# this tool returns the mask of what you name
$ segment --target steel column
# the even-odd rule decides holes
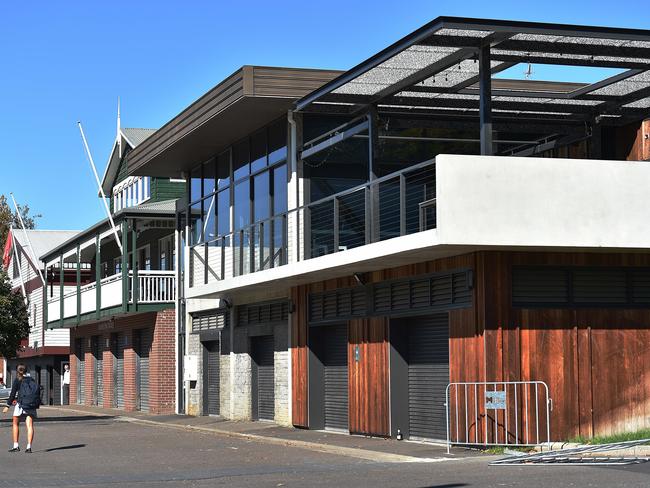
[[[77,254],[76,265],[77,266],[76,273],[76,286],[77,302],[76,306],[77,324],[81,323],[80,322],[81,306],[80,284],[81,278],[81,271],[80,264],[81,266],[80,251],[80,246],[81,245],[77,244],[77,251],[76,249]]]
[[[490,45],[486,45],[481,48],[479,52],[479,77],[480,99],[480,111],[479,115],[480,121],[480,141],[481,155],[493,155],[492,114],[491,77]]]
[[[137,239],[136,221],[133,218],[131,221],[131,229],[132,265],[132,275],[131,294],[133,305],[133,309],[137,312],[138,304],[138,292],[139,294],[138,285],[138,262]]]
[[[96,310],[95,315],[98,320],[100,316],[101,304],[101,259],[100,240],[99,235],[96,235],[95,265],[96,295]]]

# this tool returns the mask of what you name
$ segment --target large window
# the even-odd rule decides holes
[[[234,246],[232,257],[234,274],[242,274],[255,270],[284,264],[286,252],[279,249],[284,245],[284,220],[280,219],[287,210],[287,172],[286,161],[287,121],[283,118],[239,141],[223,152],[192,170],[189,198],[190,245],[225,246]]]

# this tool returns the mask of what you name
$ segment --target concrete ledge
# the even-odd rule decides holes
[[[616,457],[650,457],[650,445],[642,445],[628,448],[605,451],[600,451],[592,453],[588,453],[585,455]],[[593,448],[599,446],[596,444],[584,444],[565,442],[554,442],[549,445],[545,444],[534,450],[541,452],[558,451],[581,448]]]

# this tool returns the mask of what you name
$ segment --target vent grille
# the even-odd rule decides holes
[[[259,304],[249,305],[238,307],[238,325],[257,325],[288,321],[288,301],[278,301]]]
[[[229,313],[225,310],[217,310],[198,314],[192,314],[192,332],[198,332],[222,329],[229,325]]]
[[[512,306],[531,307],[606,307],[650,305],[650,269],[644,268],[594,267],[570,267],[566,268],[550,267],[514,267],[512,274]]]
[[[442,310],[452,308],[470,306],[472,301],[471,271],[465,270],[411,279],[403,279],[379,283],[375,285],[361,286],[346,289],[310,294],[309,319],[311,323],[326,321],[345,320],[353,317],[377,315],[403,314],[410,311],[435,310]],[[367,302],[366,296],[370,296],[370,303]]]

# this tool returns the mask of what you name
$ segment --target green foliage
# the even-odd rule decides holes
[[[20,343],[22,339],[28,336],[30,329],[28,319],[28,312],[21,294],[12,290],[12,287],[6,272],[0,270],[0,356],[7,358],[13,358],[20,349]]]
[[[20,222],[17,213],[12,209],[8,199],[4,195],[0,195],[0,249],[3,249],[10,228],[13,224],[13,228],[20,228]],[[36,219],[42,216],[40,214],[31,216],[29,215],[30,209],[28,205],[17,205],[21,216],[27,229],[34,229],[36,226]]]

